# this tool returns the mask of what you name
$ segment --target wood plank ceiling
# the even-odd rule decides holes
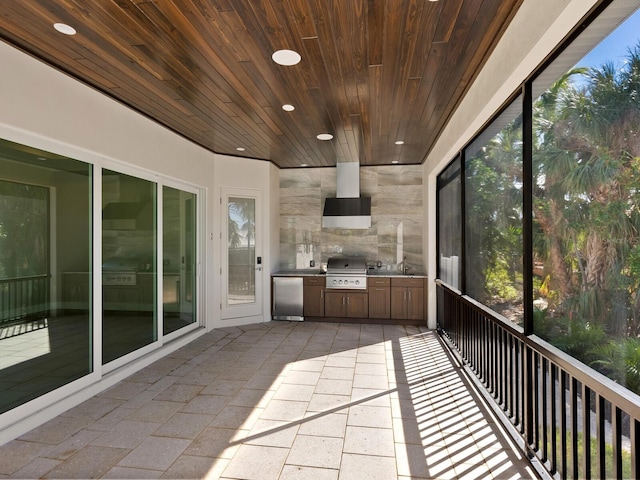
[[[523,0],[27,0],[3,0],[0,10],[0,38],[127,105],[213,152],[269,160],[282,168],[332,166],[341,161],[359,161],[362,165],[421,164],[438,136]],[[273,51],[287,48],[299,52],[303,60],[295,66],[279,66],[270,59]],[[61,35],[52,26],[59,21],[77,29],[75,36]],[[315,137],[321,133],[332,133],[334,139],[322,142]],[[280,106],[291,103],[296,109],[287,113]]]

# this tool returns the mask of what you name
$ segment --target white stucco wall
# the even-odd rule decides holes
[[[517,89],[591,9],[598,2],[595,0],[525,0],[504,35],[451,119],[423,164],[423,170],[426,187],[424,192],[427,215],[427,232],[425,249],[428,253],[428,274],[430,279],[436,279],[436,178],[439,173]],[[436,328],[436,287],[431,281],[429,291],[429,328]]]

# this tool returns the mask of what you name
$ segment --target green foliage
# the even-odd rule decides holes
[[[0,278],[4,278],[42,274],[48,272],[48,217],[49,199],[48,188],[0,180]]]
[[[563,317],[557,318],[551,317],[547,317],[543,311],[537,311],[534,315],[534,325],[538,334],[543,338],[567,353],[586,364],[590,364],[597,359],[593,352],[594,346],[602,345],[607,340],[607,335],[602,326],[591,324],[582,320]]]
[[[487,270],[486,275],[485,287],[486,291],[489,296],[503,301],[512,302],[521,301],[521,295],[522,289],[518,287],[519,283],[515,283],[508,270],[508,265],[503,264],[496,264],[494,268]]]
[[[586,478],[586,472],[583,471],[583,464],[582,459],[585,454],[584,447],[584,434],[578,431],[578,446],[576,455],[578,459],[578,471],[574,474],[572,470],[572,463],[568,457],[566,478]],[[560,458],[562,454],[561,448],[563,441],[567,448],[568,455],[571,455],[572,435],[570,431],[563,438],[559,429],[555,430],[556,443],[556,458]],[[604,453],[605,463],[605,468],[608,478],[613,478],[613,472],[615,472],[615,468],[613,452],[613,445],[610,443],[604,443],[605,449]],[[590,447],[589,451],[590,455],[591,473],[591,478],[595,478],[596,472],[595,467],[598,463],[598,447],[597,439],[592,436],[589,441]],[[622,450],[620,453],[622,461],[622,478],[627,479],[631,478],[631,467],[632,457],[630,451]],[[547,445],[548,452],[552,449],[551,439],[549,439]],[[541,425],[540,428],[545,428]]]
[[[474,240],[466,245],[467,262],[467,284],[471,286],[468,292],[475,298],[491,306],[509,301],[518,307],[522,302],[522,120],[520,115],[503,128],[470,158],[465,163],[466,184],[465,203],[467,211],[466,225],[467,237]]]
[[[534,328],[538,335],[575,358],[636,393],[640,394],[640,338],[623,337],[611,338],[601,325],[591,324],[582,320],[550,316],[546,310],[534,309]]]
[[[608,62],[598,67],[568,72],[536,101],[534,107],[534,166],[534,258],[544,264],[545,281],[537,291],[548,310],[535,312],[534,321],[536,332],[560,348],[615,379],[637,390],[640,386],[628,372],[637,371],[634,349],[625,342],[633,342],[640,327],[640,162],[640,142],[636,139],[640,126],[640,42],[631,49],[621,67]],[[623,357],[636,366],[622,369]],[[607,362],[615,356],[619,369]],[[579,76],[583,78],[579,84],[572,81]]]
[[[640,394],[640,339],[636,338],[621,338],[610,340],[606,343],[595,345],[590,351],[591,356],[595,359],[591,361],[591,365],[595,368],[622,385],[635,392]]]

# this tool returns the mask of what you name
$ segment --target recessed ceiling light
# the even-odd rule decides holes
[[[391,164],[392,163],[393,164],[397,164],[400,162],[397,160],[392,160]]]
[[[394,143],[397,145],[403,145],[404,143],[404,141],[399,140]]]
[[[56,23],[55,22],[54,27],[57,31],[66,35],[74,35],[77,33],[75,29],[69,25],[62,23]]]
[[[309,165],[305,163],[303,163],[299,166],[303,167],[307,167]]]
[[[283,106],[282,104],[282,109],[286,111],[290,112],[295,110],[295,107],[292,105],[288,104],[284,104]]]
[[[241,147],[237,147],[236,150],[239,151],[245,151],[245,148]]]
[[[37,160],[42,161],[47,161],[47,158],[43,157],[39,156],[41,157],[36,157]]]
[[[274,62],[280,65],[287,66],[291,66],[295,65],[301,61],[301,56],[296,51],[290,50],[285,49],[283,50],[278,50],[272,54],[272,58]]]
[[[333,139],[333,135],[328,133],[317,134],[317,139],[325,141]]]

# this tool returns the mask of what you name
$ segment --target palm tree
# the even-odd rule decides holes
[[[575,223],[582,230],[576,235],[581,255],[574,259],[582,268],[580,287],[581,294],[579,306],[584,308],[583,315],[606,324],[611,333],[626,334],[628,296],[625,291],[629,285],[620,273],[625,267],[626,258],[631,248],[637,244],[640,227],[638,212],[640,202],[637,191],[638,161],[640,154],[640,141],[638,134],[640,127],[640,74],[640,48],[629,50],[626,66],[618,70],[610,62],[587,72],[587,82],[585,87],[568,89],[561,102],[561,114],[555,126],[557,146],[574,156],[573,163],[562,179],[562,188],[572,200],[571,207],[584,221]]]
[[[538,257],[544,259],[544,276],[548,278],[549,291],[554,292],[550,298],[551,309],[560,305],[571,296],[571,273],[570,264],[566,260],[566,252],[569,247],[567,239],[573,235],[567,230],[569,223],[565,217],[566,206],[565,191],[562,185],[562,180],[572,168],[575,161],[573,154],[557,145],[557,136],[562,134],[557,127],[562,111],[562,99],[572,91],[572,77],[586,73],[586,69],[572,69],[555,82],[534,104],[534,138],[533,152],[534,196],[533,200],[535,225],[539,230],[536,240]]]

